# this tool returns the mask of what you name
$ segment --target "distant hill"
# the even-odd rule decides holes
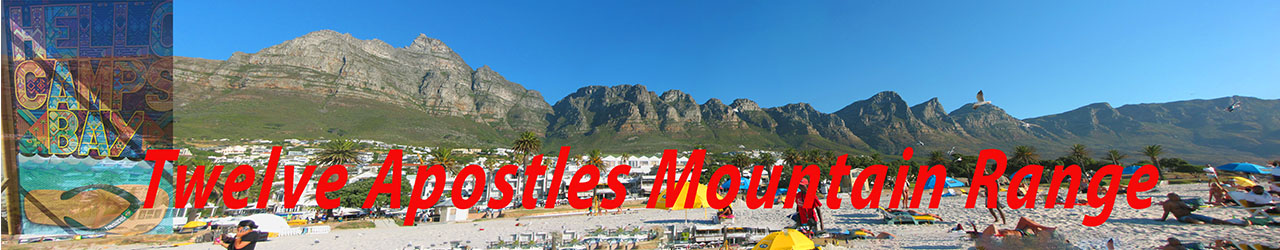
[[[694,97],[675,89],[658,94],[641,85],[586,86],[550,105],[539,93],[508,80],[487,66],[473,68],[439,40],[420,35],[408,47],[396,48],[377,40],[361,40],[325,29],[249,54],[238,52],[225,61],[178,57],[175,64],[176,94],[175,133],[177,138],[320,138],[353,137],[416,145],[505,146],[520,132],[531,131],[546,136],[546,151],[562,145],[613,152],[653,153],[667,148],[690,149],[699,144],[714,150],[813,148],[860,154],[875,152],[896,155],[905,147],[915,147],[918,152],[956,150],[970,155],[983,148],[1010,149],[1018,144],[1036,147],[1043,156],[1065,155],[1067,146],[1080,142],[1099,155],[1112,148],[1136,157],[1142,145],[1163,144],[1167,156],[1184,158],[1196,163],[1239,161],[1261,162],[1280,158],[1280,101],[1235,96],[1244,106],[1234,112],[1224,111],[1231,98],[1130,105],[1114,108],[1102,102],[1058,114],[1019,120],[993,105],[959,107],[949,113],[936,98],[910,106],[897,94],[888,90],[855,102],[833,113],[821,113],[804,102],[764,108],[745,98],[727,104],[715,98],[698,103]]]

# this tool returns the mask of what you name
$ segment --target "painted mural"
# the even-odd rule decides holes
[[[141,209],[151,172],[151,163],[142,160],[147,149],[172,148],[173,107],[172,102],[172,2],[151,0],[131,1],[25,1],[5,0],[4,4],[5,54],[5,91],[11,91],[3,105],[11,105],[13,112],[2,114],[14,122],[5,138],[16,140],[23,234],[128,234],[173,232],[168,207],[172,183],[163,183],[158,198],[165,202],[152,209]]]
[[[19,156],[21,186],[23,191],[23,234],[98,234],[102,233],[128,235],[146,233],[171,233],[173,225],[168,209],[172,203],[171,194],[173,190],[172,184],[162,184],[157,192],[157,200],[166,202],[159,202],[151,209],[142,208],[151,174],[151,163],[144,161],[116,160],[107,159],[40,157]]]

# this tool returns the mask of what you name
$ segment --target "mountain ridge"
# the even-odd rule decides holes
[[[1038,146],[1042,153],[1059,152],[1075,142],[1085,144],[1095,150],[1118,149],[1133,152],[1143,144],[1163,144],[1172,153],[1206,161],[1234,158],[1257,160],[1280,157],[1280,116],[1266,110],[1280,111],[1280,101],[1239,96],[1246,108],[1231,113],[1217,109],[1225,98],[1116,106],[1099,102],[1061,113],[1025,119],[1014,118],[997,106],[967,104],[948,112],[936,97],[910,106],[894,91],[882,91],[831,113],[821,112],[802,102],[764,108],[750,99],[738,98],[729,103],[712,97],[700,103],[691,95],[672,88],[659,94],[642,85],[585,86],[551,104],[540,93],[509,80],[487,65],[474,69],[442,41],[419,34],[410,45],[398,48],[376,39],[362,40],[329,29],[310,33],[253,53],[236,53],[226,60],[179,57],[175,60],[175,96],[179,112],[177,133],[199,138],[218,136],[280,136],[325,137],[366,136],[404,142],[452,144],[458,146],[502,146],[520,132],[530,131],[547,136],[547,148],[564,145],[630,152],[652,152],[666,148],[688,149],[699,144],[715,149],[754,148],[816,148],[855,153],[896,152],[909,145],[919,151],[957,149],[971,151],[983,148],[1010,148],[1015,145]],[[267,122],[238,118],[274,110],[296,115],[287,121]],[[242,128],[225,128],[226,120],[234,120]],[[258,102],[267,107],[231,104],[238,102]],[[394,119],[387,116],[413,117],[409,119]]]

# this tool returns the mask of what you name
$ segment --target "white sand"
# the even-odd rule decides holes
[[[441,246],[450,241],[469,241],[471,246],[482,247],[488,242],[520,232],[548,232],[566,230],[586,231],[599,227],[679,225],[685,223],[686,211],[639,209],[622,214],[591,217],[581,215],[530,219],[501,219],[469,223],[437,224],[412,227],[394,227],[380,222],[378,229],[336,230],[328,234],[279,237],[258,245],[258,249],[400,249],[410,244],[427,248],[432,245]],[[1121,194],[1109,220],[1101,226],[1087,227],[1082,225],[1083,215],[1095,215],[1100,210],[1086,206],[1069,209],[1004,209],[1010,224],[996,225],[1001,228],[1012,228],[1019,217],[1026,217],[1045,225],[1058,228],[1057,233],[1084,249],[1100,248],[1107,239],[1115,238],[1120,249],[1150,249],[1164,244],[1166,238],[1175,237],[1187,242],[1211,242],[1220,238],[1240,243],[1259,243],[1280,246],[1280,226],[1264,226],[1193,225],[1180,223],[1171,217],[1166,221],[1156,221],[1162,211],[1158,204],[1142,210],[1130,209]],[[968,230],[968,221],[974,221],[982,228],[993,221],[986,208],[964,209],[965,196],[943,197],[939,209],[917,209],[922,212],[938,214],[950,222],[933,225],[887,225],[882,223],[877,212],[870,209],[856,210],[847,205],[839,210],[823,209],[827,228],[866,228],[873,231],[894,233],[898,238],[887,240],[858,240],[850,249],[969,249],[974,244],[960,233],[947,233],[958,222],[963,222]],[[795,209],[747,209],[743,201],[738,201],[734,210],[739,214],[733,226],[782,228],[792,223],[787,218]],[[1154,197],[1153,202],[1163,201],[1165,192],[1175,192],[1187,197],[1207,198],[1208,186],[1203,184],[1171,185],[1160,191],[1146,193],[1140,197]],[[1206,208],[1195,213],[1222,219],[1246,216],[1244,211],[1228,208]],[[708,223],[714,211],[710,209],[688,210],[689,224]],[[208,243],[179,247],[175,249],[220,249]],[[124,249],[148,248],[143,245],[119,246]],[[529,225],[516,227],[517,223]],[[887,204],[887,196],[881,203]]]

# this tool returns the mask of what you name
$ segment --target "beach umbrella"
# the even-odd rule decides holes
[[[1231,163],[1215,167],[1219,170],[1245,173],[1256,174],[1270,174],[1272,169],[1268,167],[1250,163]]]
[[[956,179],[950,177],[946,177],[944,186],[945,188],[962,187],[964,186],[964,183]],[[935,184],[936,178],[930,178],[924,186],[924,189],[930,189],[934,188]]]
[[[187,229],[203,227],[207,225],[208,224],[207,222],[199,221],[191,221],[182,226],[183,229]]]
[[[673,195],[668,192],[673,190],[664,190],[664,192],[660,194],[659,200],[655,208],[670,210],[685,210],[685,222],[688,222],[688,214],[686,209],[706,208],[710,207],[706,197],[706,191],[709,187],[707,185],[694,182],[685,183],[686,188],[689,185],[696,185],[694,197],[687,197],[689,196],[684,189],[677,190]],[[668,199],[675,199],[674,204],[669,207],[665,204]],[[693,205],[689,206],[685,206],[686,199],[694,199]]]
[[[802,233],[794,229],[785,229],[785,230],[769,234],[759,242],[756,245],[752,250],[806,250],[815,248],[814,242]]]
[[[265,232],[283,233],[289,229],[290,227],[289,223],[282,217],[272,214],[255,214],[244,218],[247,220],[252,220],[258,226],[258,230]]]
[[[1251,180],[1248,179],[1243,177],[1234,177],[1232,178],[1236,185],[1240,187],[1249,187],[1254,186],[1257,184]]]
[[[1141,168],[1143,166],[1136,165],[1131,166],[1126,167],[1122,170],[1122,174],[1125,175],[1130,175],[1134,174],[1137,170]]]
[[[669,190],[665,190],[661,195],[658,203],[656,207],[660,209],[677,210],[699,208],[705,208],[710,207],[707,201],[706,195],[706,191],[708,187],[704,184],[688,183],[684,185],[697,185],[695,189],[695,197],[688,197],[687,193],[683,192],[683,189],[677,191],[674,195],[670,195]],[[675,199],[674,204],[670,207],[665,206],[668,199]],[[686,207],[685,203],[687,199],[694,199],[693,205]]]

